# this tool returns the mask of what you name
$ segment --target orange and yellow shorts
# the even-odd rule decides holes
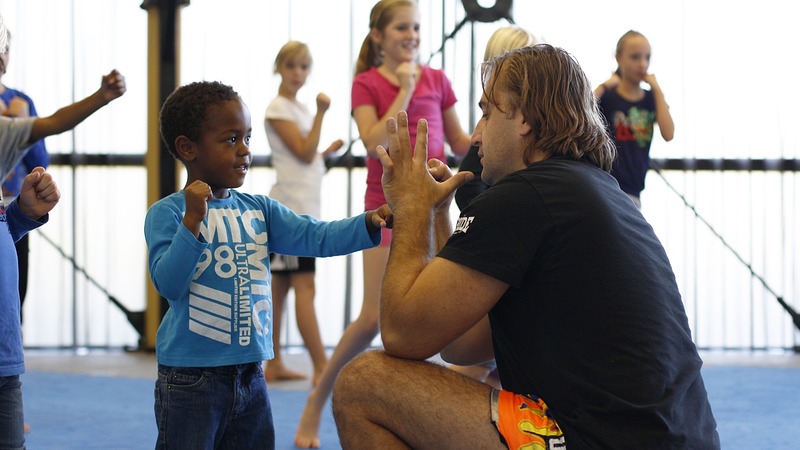
[[[505,444],[512,450],[566,450],[564,435],[555,420],[550,414],[549,409],[543,400],[535,396],[526,396],[503,390],[491,390],[491,412],[492,420]]]

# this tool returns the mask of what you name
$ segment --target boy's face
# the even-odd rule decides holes
[[[187,167],[189,181],[200,180],[209,184],[215,197],[220,198],[227,197],[227,189],[241,187],[253,159],[249,147],[252,130],[249,110],[239,98],[214,105],[208,109],[206,121],[203,126],[200,138],[195,142],[189,141],[189,147],[184,156],[184,161]]]

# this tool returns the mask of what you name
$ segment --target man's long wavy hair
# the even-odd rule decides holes
[[[599,110],[588,79],[575,58],[565,50],[546,44],[540,44],[532,47],[524,47],[496,56],[483,64],[481,74],[484,93],[488,102],[498,107],[498,96],[501,92],[507,94],[508,110],[502,112],[513,116],[519,110],[532,129],[532,135],[524,153],[525,161],[530,161],[534,149],[554,155],[565,156],[576,160],[587,159],[606,171],[610,171],[617,150],[606,132],[603,117]]]

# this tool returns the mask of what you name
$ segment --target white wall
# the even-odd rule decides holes
[[[630,28],[643,32],[652,43],[652,68],[666,94],[677,126],[673,142],[653,141],[653,158],[800,158],[800,92],[795,87],[800,61],[800,30],[787,3],[780,1],[621,1],[609,3],[586,0],[547,2],[516,0],[513,10],[515,21],[549,43],[566,48],[577,57],[593,84],[602,82],[615,68],[613,53],[617,38]],[[147,15],[136,0],[0,0],[0,11],[13,33],[11,69],[2,82],[29,92],[42,115],[90,93],[99,86],[100,76],[115,66],[126,75],[129,92],[71,132],[47,140],[49,151],[128,154],[145,152]],[[319,90],[330,95],[333,102],[322,131],[322,143],[338,138],[350,141],[356,134],[349,112],[350,82],[357,50],[366,34],[372,0],[194,0],[183,10],[181,82],[217,79],[233,86],[250,107],[254,123],[253,151],[259,155],[269,152],[260,123],[268,101],[276,94],[279,79],[271,73],[274,54],[287,39],[306,41],[314,57],[313,74],[301,94],[310,102]],[[770,293],[751,277],[749,269],[691,212],[658,174],[650,172],[642,209],[662,240],[673,263],[699,345],[718,347],[789,347],[797,344],[797,333]],[[67,249],[100,284],[135,311],[144,308],[145,254],[142,227],[146,206],[144,169],[94,167],[72,172],[67,168],[55,168],[64,196],[50,224],[41,230]],[[800,221],[797,174],[730,172],[664,173],[665,178],[757,273],[791,304],[800,309],[799,267],[800,247],[796,234]],[[36,234],[32,239],[32,266],[24,332],[26,345],[136,345],[136,336],[116,308]],[[325,344],[336,345],[343,321],[344,258],[320,263],[318,307]],[[469,90],[478,70],[470,66],[470,24],[445,45],[444,66],[460,100],[456,106],[464,128],[471,130]],[[465,14],[458,0],[420,0],[423,61],[437,49]],[[324,218],[335,218],[361,210],[364,173],[356,173],[348,212],[346,177],[336,170],[325,179]],[[273,179],[268,168],[253,171],[243,189],[266,193]],[[474,25],[478,61],[489,35],[500,23]],[[354,255],[353,313],[360,304],[360,255]],[[291,329],[288,342],[298,344],[297,330]],[[436,54],[430,65],[442,67],[441,56]],[[356,143],[353,152],[364,155],[363,147]]]

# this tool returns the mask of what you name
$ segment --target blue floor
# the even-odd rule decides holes
[[[156,435],[153,413],[153,381],[148,380],[74,375],[33,371],[22,376],[26,418],[33,431],[25,436],[28,449],[153,449]],[[711,366],[703,370],[706,385],[717,421],[723,449],[797,449],[800,441],[800,369],[724,366]],[[270,394],[274,416],[278,449],[292,449],[295,429],[306,398],[306,392],[271,388]],[[329,407],[324,417],[321,432],[322,446],[326,449],[340,449]]]
[[[156,429],[153,408],[154,381],[137,379],[102,377],[31,371],[22,376],[25,419],[32,429],[26,436],[26,446],[31,450],[79,450],[126,450],[153,449],[156,439]],[[270,393],[276,432],[276,450],[294,449],[294,433],[307,396],[305,391],[275,389],[271,388]],[[324,449],[341,449],[329,406],[324,413],[320,436]]]

